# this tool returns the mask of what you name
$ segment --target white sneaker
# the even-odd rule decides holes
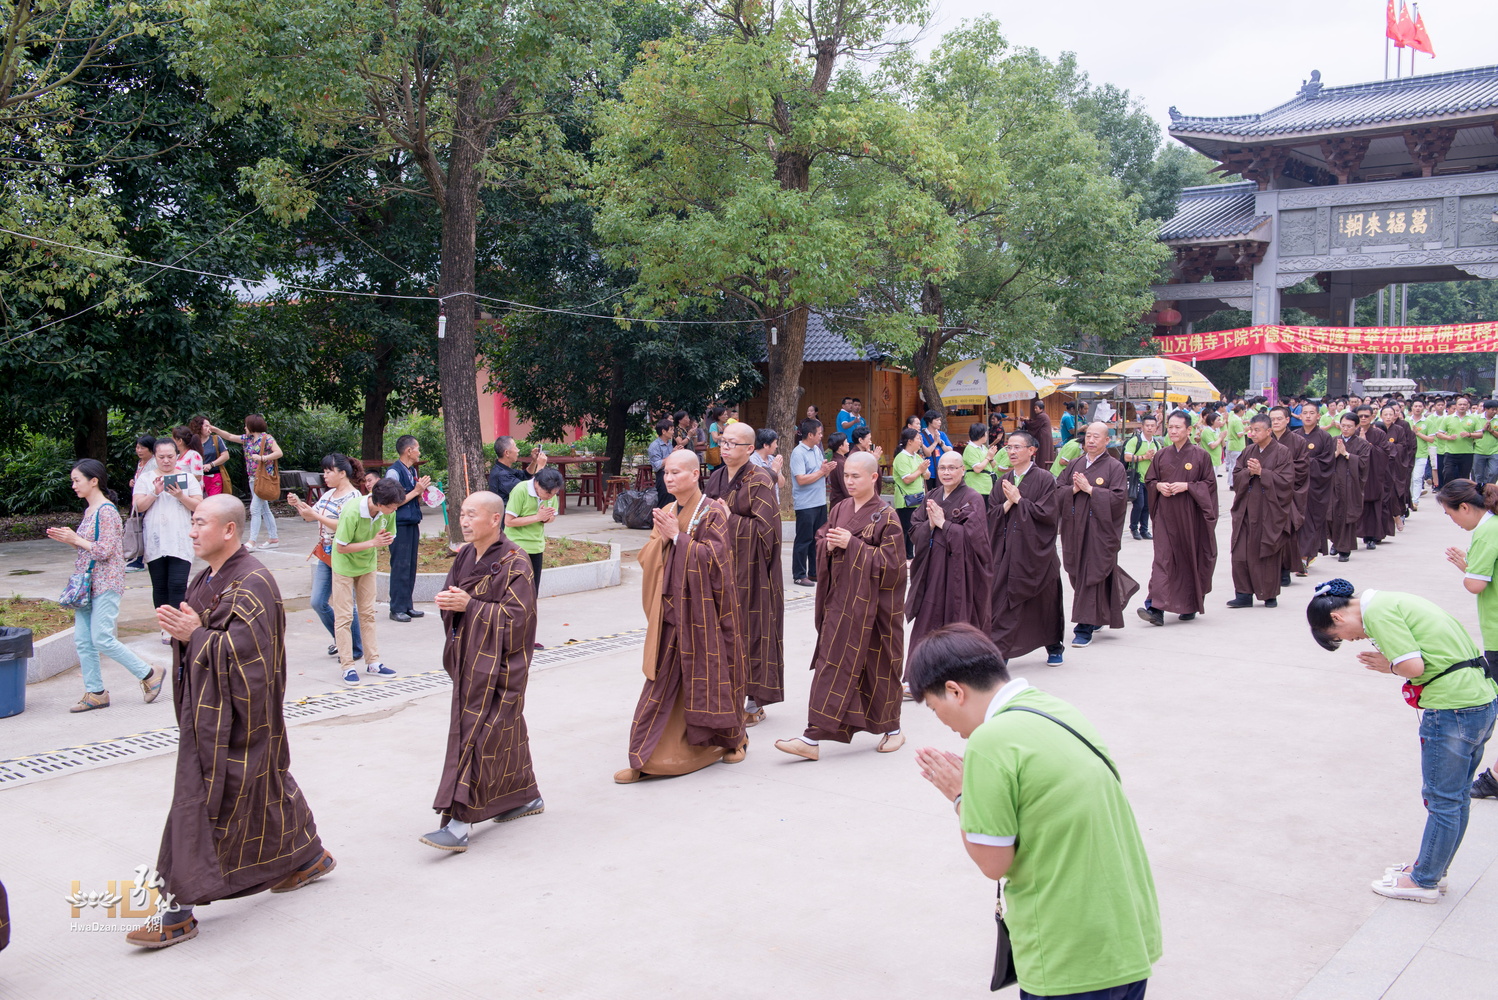
[[[1413,864],[1407,864],[1401,865],[1397,864],[1386,867],[1385,872],[1386,877],[1402,874],[1411,874],[1413,868]],[[1449,876],[1444,876],[1439,880],[1437,888],[1441,895],[1445,895],[1449,887]]]
[[[279,544],[278,539],[272,538],[261,544],[261,549],[271,549],[278,548]]]
[[[1375,893],[1388,898],[1429,903],[1438,903],[1441,894],[1438,888],[1424,888],[1417,886],[1401,886],[1399,882],[1401,873],[1391,873],[1369,884]]]

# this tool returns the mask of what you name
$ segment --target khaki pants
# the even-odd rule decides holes
[[[330,600],[334,615],[334,630],[341,670],[346,670],[353,666],[352,645],[352,628],[353,610],[356,602],[360,619],[361,639],[366,666],[380,662],[376,632],[375,611],[377,574],[372,572],[356,577],[349,577],[333,572]]]

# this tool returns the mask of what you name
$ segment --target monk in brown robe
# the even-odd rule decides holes
[[[965,621],[985,631],[989,626],[993,566],[985,497],[964,483],[965,467],[961,454],[952,450],[941,457],[937,469],[938,486],[927,493],[923,502],[915,509],[911,519],[914,557],[910,565],[910,586],[908,601],[912,625],[909,643],[913,649],[927,633],[952,622]]]
[[[1167,419],[1166,428],[1170,444],[1155,454],[1144,481],[1155,531],[1152,569],[1146,601],[1138,616],[1153,625],[1162,626],[1166,612],[1176,613],[1181,621],[1190,621],[1204,611],[1204,597],[1211,589],[1217,554],[1215,527],[1219,512],[1216,473],[1210,453],[1190,441],[1190,421],[1187,413],[1175,410]]]
[[[1308,473],[1306,513],[1305,519],[1297,536],[1302,563],[1298,575],[1305,575],[1310,563],[1318,556],[1325,553],[1328,538],[1327,513],[1331,499],[1333,470],[1336,463],[1335,438],[1319,426],[1320,410],[1314,403],[1302,404],[1300,415],[1303,427],[1293,433],[1303,441]]]
[[[1037,460],[1038,444],[1026,430],[1010,434],[1005,447],[1011,465],[990,496],[988,516],[994,566],[989,636],[1008,661],[1044,646],[1048,665],[1063,663],[1064,610],[1057,539],[1060,506],[1065,495],[1055,479]]]
[[[487,821],[505,822],[545,811],[534,776],[523,709],[536,626],[535,592],[529,555],[503,534],[505,505],[498,494],[480,490],[465,498],[458,518],[466,544],[457,554],[436,600],[444,626],[443,666],[454,683],[446,755],[433,808],[444,818],[441,828],[420,838],[428,846],[459,853],[467,851],[471,824]]]
[[[1398,403],[1382,408],[1382,419],[1389,434],[1395,440],[1396,468],[1397,479],[1394,484],[1394,512],[1397,530],[1403,530],[1404,519],[1412,509],[1411,485],[1418,440],[1409,424],[1403,418],[1403,408]]]
[[[832,454],[831,461],[833,465],[826,476],[829,509],[848,497],[848,493],[844,483],[843,470],[850,448],[846,433],[837,432],[828,436],[827,448]]]
[[[1083,441],[1083,454],[1069,462],[1058,480],[1062,490],[1060,533],[1062,541],[1063,563],[1074,591],[1071,620],[1075,623],[1072,647],[1090,646],[1094,633],[1099,627],[1124,628],[1123,609],[1140,585],[1118,565],[1118,555],[1129,504],[1127,497],[1127,477],[1123,464],[1107,453],[1108,429],[1105,423],[1095,422],[1087,426]]]
[[[676,501],[655,511],[652,534],[638,556],[643,573],[642,597],[648,625],[642,664],[646,679],[632,722],[628,768],[615,772],[614,781],[623,785],[649,777],[685,775],[719,761],[734,763],[744,760],[747,740],[742,713],[747,679],[733,570],[727,505],[704,495],[699,488],[700,462],[693,451],[680,450],[669,455],[663,467],[667,489]]]
[[[1037,444],[1037,461],[1043,467],[1047,468],[1054,462],[1056,450],[1053,433],[1053,425],[1046,411],[1045,403],[1041,400],[1036,399],[1031,401],[1031,416],[1019,428],[1030,434]]]
[[[1273,438],[1270,417],[1259,413],[1251,419],[1247,430],[1250,439],[1234,465],[1232,487],[1235,494],[1232,506],[1231,560],[1235,597],[1226,604],[1230,608],[1252,608],[1256,595],[1268,607],[1276,607],[1281,584],[1281,554],[1289,528],[1293,505],[1294,461],[1288,448]]]
[[[705,491],[709,497],[723,501],[727,508],[730,544],[739,615],[747,660],[747,699],[744,710],[746,727],[756,725],[765,718],[764,706],[784,701],[784,602],[781,563],[781,521],[774,483],[768,472],[750,461],[755,441],[755,429],[744,423],[733,423],[721,432],[719,439],[723,464],[711,474]]]
[[[1339,562],[1349,562],[1351,551],[1357,547],[1357,529],[1363,513],[1367,466],[1369,462],[1370,449],[1366,441],[1358,435],[1358,418],[1353,413],[1343,413],[1339,420],[1341,435],[1334,443],[1334,460],[1330,484],[1327,511],[1327,526],[1328,540],[1332,550],[1337,553]]]
[[[244,504],[235,497],[217,496],[204,499],[192,513],[190,532],[195,554],[209,565],[189,586],[185,603],[157,608],[158,624],[173,638],[173,701],[179,729],[175,785],[152,883],[160,892],[162,909],[144,925],[126,936],[130,944],[156,950],[189,940],[199,933],[193,907],[265,891],[286,892],[301,888],[332,871],[336,863],[320,842],[311,812],[289,770],[289,754],[282,708],[285,691],[285,617],[279,589],[272,574],[241,544],[245,521]]]
[[[776,741],[776,748],[800,758],[818,760],[821,740],[850,743],[855,732],[881,735],[875,749],[883,754],[898,750],[906,740],[900,732],[901,682],[905,646],[903,613],[907,570],[902,529],[895,511],[879,497],[878,459],[870,452],[850,454],[843,470],[850,497],[832,509],[827,523],[818,531],[815,621],[819,633],[810,668],[814,671],[808,714],[808,726],[802,737]]]
[[[1371,406],[1358,407],[1359,434],[1369,446],[1368,458],[1365,473],[1363,513],[1358,526],[1358,532],[1368,550],[1376,549],[1378,543],[1394,533],[1394,522],[1392,508],[1394,498],[1392,462],[1394,458],[1395,444],[1381,424],[1374,421]]]
[[[1289,408],[1283,406],[1275,406],[1269,410],[1271,430],[1275,440],[1289,450],[1292,460],[1293,476],[1289,531],[1285,539],[1281,552],[1281,587],[1290,586],[1293,574],[1304,576],[1304,565],[1300,552],[1299,533],[1304,525],[1309,494],[1309,466],[1303,435],[1292,433]]]

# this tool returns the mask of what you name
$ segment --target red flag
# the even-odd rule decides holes
[[[1400,0],[1398,21],[1396,27],[1397,34],[1396,45],[1403,47],[1410,45],[1414,38],[1415,29],[1404,0]]]
[[[1405,44],[1399,30],[1394,0],[1387,0],[1386,13],[1386,38],[1394,42],[1396,46],[1402,48]]]
[[[1417,5],[1415,5],[1415,19],[1413,25],[1413,31],[1410,41],[1410,47],[1417,51],[1423,52],[1433,57],[1435,56],[1432,46]]]

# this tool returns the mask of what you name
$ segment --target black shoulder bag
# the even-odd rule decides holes
[[[998,897],[995,910],[998,934],[994,969],[990,989],[995,991],[1017,982],[1017,976],[1007,928],[1004,922],[1003,878],[998,886]],[[1021,711],[1041,716],[1064,728],[1084,744],[1107,766],[1117,780],[1121,779],[1114,764],[1100,750],[1069,724],[1043,711],[1022,706],[1002,709],[999,714],[1011,711]]]

